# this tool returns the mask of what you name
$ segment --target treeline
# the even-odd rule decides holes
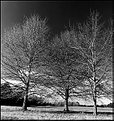
[[[12,86],[12,88],[9,83],[4,83],[2,84],[1,85],[1,105],[17,106],[22,106],[24,98],[23,97],[23,91],[19,90],[20,89],[16,90],[16,88]],[[36,96],[37,95],[31,95],[33,96],[29,96],[27,104],[29,106],[64,106],[64,102],[57,102],[49,103],[51,102],[46,102],[44,98]],[[69,102],[69,106],[75,106],[80,105],[78,102]]]
[[[4,83],[2,84],[1,85],[1,105],[17,106],[22,106],[23,102],[23,92],[20,90],[15,90],[14,86],[13,88],[8,84],[10,83]],[[45,98],[39,97],[35,95],[31,95],[33,96],[29,96],[27,104],[29,106],[64,106],[64,102],[58,102],[56,101],[52,103],[50,102],[46,102]],[[78,102],[70,102],[69,100],[69,106],[79,106],[90,107],[94,107],[91,105],[82,105]],[[96,105],[99,107],[114,107],[114,103],[111,103],[107,105]]]
[[[1,104],[1,105],[5,105],[16,106],[22,106],[24,98],[23,97],[23,91],[20,89],[16,90],[18,89],[12,86],[12,87],[8,84],[10,83],[4,83],[2,84],[1,85],[1,102],[0,100]],[[28,106],[42,106],[49,105],[49,103],[45,102],[45,101],[42,97],[38,97],[34,95],[30,96],[29,97],[27,103]]]
[[[1,105],[17,106],[22,106],[24,98],[23,97],[23,91],[18,89],[17,91],[15,87],[11,87],[9,83],[4,83],[2,84],[1,85]],[[27,103],[28,106],[64,106],[64,102],[56,102],[56,101],[52,103],[48,102],[46,102],[45,98],[36,96],[37,95],[33,95],[29,96]],[[69,106],[75,106],[80,105],[78,102],[69,102]]]

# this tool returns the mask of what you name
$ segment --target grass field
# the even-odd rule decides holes
[[[99,113],[97,117],[94,117],[92,113],[93,109],[93,107],[78,107],[80,106],[69,107],[69,108],[71,112],[69,113],[64,113],[63,111],[64,107],[59,107],[45,106],[29,107],[28,106],[28,110],[24,112],[20,109],[22,109],[21,107],[11,106],[1,106],[1,120],[29,120],[27,119],[32,120],[42,120],[46,119],[51,120],[57,119],[56,120],[86,120],[86,119],[88,120],[92,120],[96,119],[101,120],[111,120],[113,119],[112,108],[108,108],[98,107],[98,111]]]

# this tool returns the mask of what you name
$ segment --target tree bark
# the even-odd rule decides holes
[[[29,66],[29,72],[27,81],[25,94],[23,102],[23,106],[22,107],[23,111],[26,111],[27,109],[28,96],[29,85],[30,77],[31,68],[31,64]],[[30,62],[31,63],[31,59]]]
[[[65,91],[65,107],[64,111],[67,112],[69,112],[68,104],[69,92],[69,88],[66,88]]]
[[[97,114],[97,106],[96,93],[96,73],[95,68],[96,62],[93,56],[93,99],[94,105],[94,109],[93,113],[96,118]]]
[[[26,86],[25,97],[24,95],[23,106],[22,107],[23,111],[26,111],[27,109],[28,95],[29,83],[29,79],[28,82]]]
[[[94,115],[97,116],[97,107],[96,98],[95,96],[93,100],[94,102]]]
[[[24,97],[22,109],[24,110],[22,111],[26,111],[27,109],[27,100],[28,98],[26,94]]]
[[[96,117],[97,113],[97,106],[96,93],[96,82],[94,82],[94,87],[93,96],[94,108],[94,114]]]

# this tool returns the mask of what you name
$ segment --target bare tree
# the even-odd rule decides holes
[[[85,61],[83,62],[80,68],[80,72],[78,69],[77,71],[77,75],[79,75],[85,78],[85,82],[83,81],[89,87],[86,87],[83,91],[89,92],[87,96],[91,96],[93,98],[94,106],[94,111],[95,117],[97,114],[97,102],[96,100],[101,97],[110,97],[112,93],[112,50],[112,39],[113,31],[112,26],[112,22],[111,20],[109,24],[106,24],[101,21],[101,17],[98,12],[93,11],[93,12],[90,13],[90,17],[89,18],[86,22],[82,24],[78,24],[77,28],[72,28],[68,33],[69,35],[73,37],[73,39],[68,40],[70,44],[71,48],[73,48],[79,52],[82,56]]]
[[[73,72],[75,72],[74,70],[80,66],[81,66],[81,64],[79,60],[83,59],[76,51],[69,46],[69,42],[65,40],[68,39],[72,39],[67,35],[67,31],[64,32],[59,35],[61,36],[56,36],[48,46],[47,53],[45,57],[44,64],[45,62],[45,70],[43,71],[43,75],[37,76],[35,78],[37,83],[38,81],[40,85],[47,87],[52,90],[52,95],[56,94],[60,95],[64,100],[65,98],[65,111],[68,112],[69,110],[68,105],[68,101],[69,97],[73,97],[75,92],[75,96],[80,97],[82,98],[82,93],[80,93],[80,90],[82,90],[82,88],[84,85],[83,81],[83,77],[81,77],[77,75]],[[41,85],[40,83],[41,81]],[[83,86],[82,85],[83,83]]]
[[[48,36],[48,27],[46,24],[46,19],[41,19],[39,16],[35,15],[34,15],[29,18],[26,17],[22,25],[16,25],[14,26],[9,30],[5,32],[2,38],[2,62],[1,60],[2,66],[2,79],[6,80],[4,81],[10,80],[9,84],[10,83],[14,84],[13,83],[14,80],[18,82],[15,86],[23,90],[24,92],[23,110],[27,110],[27,102],[29,90],[33,87],[34,87],[34,85],[32,81],[31,75],[33,75],[36,66],[38,69],[42,63],[41,59],[43,56],[43,54],[42,54],[45,47],[44,46],[46,42],[46,40]]]

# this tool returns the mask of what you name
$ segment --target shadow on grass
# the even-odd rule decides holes
[[[20,109],[16,108],[18,109],[11,109],[9,108],[0,110],[3,112],[23,112],[21,111],[25,112],[38,113],[38,112],[43,113],[50,113],[63,114],[67,113],[71,114],[72,112],[72,114],[74,113],[81,114],[79,113],[89,114],[93,114],[93,112],[91,111],[82,111],[84,110],[78,111],[74,111],[70,110],[69,112],[65,112],[65,111],[59,109],[57,110],[51,110],[52,106],[46,106],[45,108],[47,109],[50,108],[49,110],[45,110],[45,109],[42,110],[43,107],[44,109],[44,106],[39,106],[41,107],[35,107],[33,110],[29,109],[27,111],[23,111],[20,107]],[[113,114],[113,112],[98,112],[98,114],[105,114],[110,115],[108,114]],[[56,107],[55,106],[55,108],[56,108]],[[40,109],[40,108],[41,108],[42,109]]]
[[[79,113],[89,114],[93,114],[93,112],[89,112],[81,111],[71,111],[67,112],[63,111],[45,111],[47,110],[43,111],[45,110],[39,112],[46,113],[55,113],[59,114],[63,113],[63,114],[67,113],[72,114],[70,113],[74,113],[81,114]],[[113,112],[99,112],[96,114],[113,114]]]
[[[1,120],[20,120],[16,117],[6,116],[2,116]]]

